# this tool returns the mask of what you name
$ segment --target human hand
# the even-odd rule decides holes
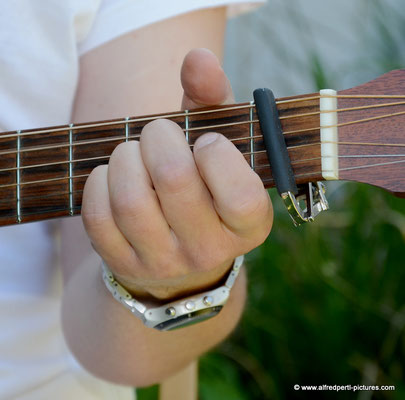
[[[252,171],[242,155],[230,141],[220,134],[208,133],[200,137],[194,145],[194,154],[190,149],[183,132],[179,126],[170,121],[160,119],[147,124],[144,128],[139,142],[131,141],[118,145],[112,154],[108,166],[98,166],[89,176],[83,192],[82,214],[85,227],[94,247],[123,285],[136,295],[166,299],[209,288],[221,279],[230,267],[234,258],[249,251],[263,242],[269,233],[272,225],[272,209],[270,199],[259,177]],[[184,93],[182,107],[188,109],[209,105],[233,103],[231,87],[215,56],[206,50],[199,49],[191,52],[187,55],[183,64],[181,76]]]

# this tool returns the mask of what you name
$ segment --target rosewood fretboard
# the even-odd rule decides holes
[[[197,138],[202,134],[209,131],[217,131],[229,138],[244,155],[246,160],[261,178],[266,187],[273,187],[273,181],[270,167],[266,155],[255,109],[252,104],[245,103],[235,105],[125,119],[15,132],[5,132],[0,134],[0,226],[59,217],[80,214],[83,188],[87,177],[95,166],[108,163],[109,156],[118,144],[125,141],[138,139],[144,125],[152,119],[161,118],[168,118],[180,125],[191,147]],[[291,98],[278,99],[278,107],[282,126],[297,182],[301,183],[323,179],[321,175],[319,119],[319,104],[318,93]]]

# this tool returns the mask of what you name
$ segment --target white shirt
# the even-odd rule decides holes
[[[35,128],[69,123],[78,77],[78,60],[81,55],[102,44],[134,29],[183,13],[206,7],[220,6],[229,3],[246,3],[250,0],[183,0],[179,1],[147,0],[3,0],[0,6],[0,131]],[[92,376],[80,367],[68,350],[64,341],[60,324],[60,309],[61,279],[57,259],[54,230],[55,225],[52,221],[0,228],[0,399],[44,400],[49,399],[133,399],[133,389],[110,384]]]

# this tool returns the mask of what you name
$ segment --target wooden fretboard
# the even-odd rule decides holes
[[[109,157],[115,147],[125,141],[138,139],[144,125],[155,118],[167,118],[177,123],[184,130],[186,138],[191,147],[199,136],[208,131],[218,131],[231,140],[244,155],[246,160],[261,178],[266,187],[273,187],[273,181],[270,167],[266,155],[254,105],[249,103],[230,105],[183,112],[176,112],[151,116],[130,118],[15,132],[5,132],[0,134],[0,226],[79,214],[81,210],[83,188],[87,177],[95,166],[108,163]],[[279,99],[278,106],[281,121],[297,184],[321,179],[319,118],[319,94],[313,94],[291,98]],[[298,119],[291,116],[309,114]],[[290,102],[293,98],[299,101]]]

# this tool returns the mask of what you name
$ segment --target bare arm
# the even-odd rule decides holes
[[[271,225],[271,207],[265,191],[231,144],[221,137],[215,143],[197,146],[194,155],[189,151],[178,127],[165,120],[147,125],[139,144],[132,142],[117,147],[112,156],[109,167],[100,167],[93,171],[87,182],[83,199],[83,216],[87,231],[96,250],[108,263],[118,277],[134,292],[154,298],[168,299],[179,294],[197,291],[218,281],[229,267],[232,259],[261,243],[267,235]],[[245,274],[239,277],[227,304],[218,316],[197,325],[171,332],[159,332],[145,327],[110,296],[101,279],[98,261],[93,257],[91,247],[78,220],[63,222],[64,264],[66,283],[62,314],[65,335],[69,345],[80,362],[93,373],[105,379],[130,385],[141,386],[158,382],[175,372],[228,335],[236,324],[241,314],[245,298]],[[79,85],[73,118],[74,122],[164,111],[178,108],[182,92],[177,76],[183,56],[193,47],[209,47],[221,56],[224,24],[224,10],[216,9],[183,16],[148,27],[113,41],[84,56],[81,65],[82,78]],[[203,103],[223,103],[232,97],[225,77],[210,55],[196,52],[185,65],[182,76],[185,93],[183,103],[187,108]],[[235,166],[233,175],[215,176],[215,154]],[[227,199],[240,199],[229,208]],[[230,186],[228,182],[233,179],[237,184]]]

